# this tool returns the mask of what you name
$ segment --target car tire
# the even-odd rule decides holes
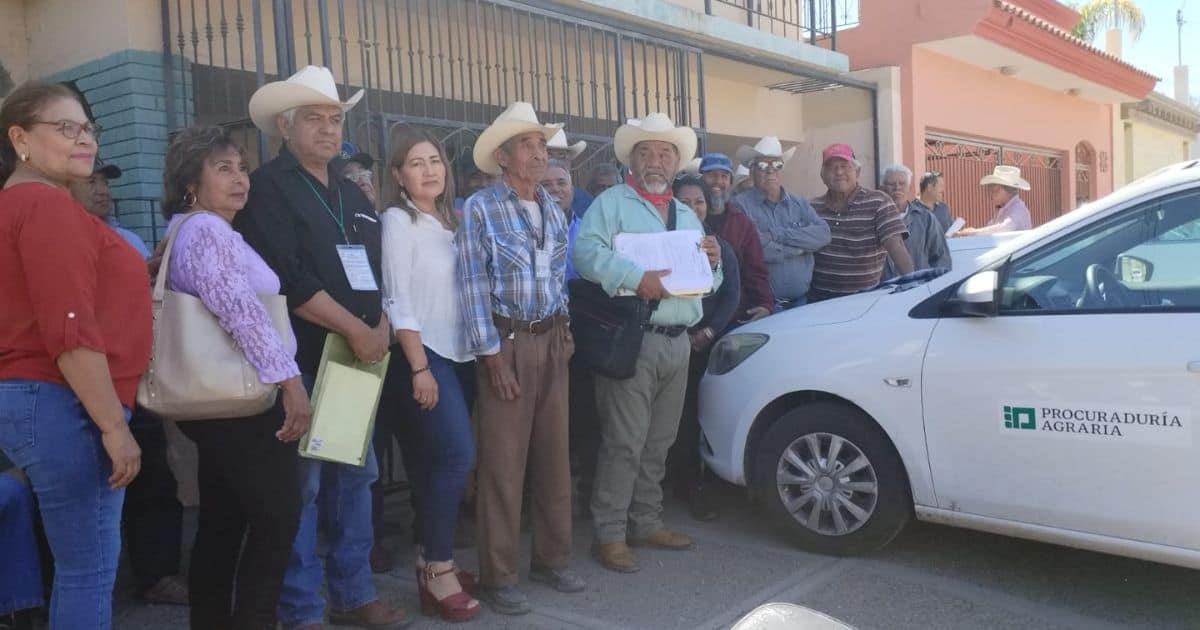
[[[911,494],[904,466],[893,444],[877,425],[860,410],[833,402],[816,402],[794,409],[776,420],[758,442],[754,462],[755,488],[778,524],[786,529],[799,546],[807,550],[834,555],[856,555],[879,550],[897,536],[911,517],[913,511]],[[840,441],[834,453],[834,440]]]

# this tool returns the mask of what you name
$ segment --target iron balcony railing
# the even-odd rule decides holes
[[[836,50],[837,32],[857,25],[859,17],[859,0],[705,0],[705,10],[707,14],[734,20],[744,20],[748,26],[780,36],[807,42],[814,45],[827,41],[830,50]]]

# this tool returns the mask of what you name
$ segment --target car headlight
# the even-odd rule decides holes
[[[708,373],[715,375],[721,375],[731,371],[768,342],[770,336],[760,333],[732,333],[720,339],[712,350],[708,366]]]

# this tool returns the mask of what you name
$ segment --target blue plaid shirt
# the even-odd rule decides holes
[[[549,276],[544,278],[536,277],[536,261],[539,245],[531,220],[514,190],[502,180],[470,196],[465,203],[461,225],[456,237],[459,254],[459,273],[463,319],[468,331],[468,347],[475,355],[491,355],[499,351],[500,338],[494,323],[494,315],[525,321],[540,320],[566,310],[565,272],[567,259],[568,227],[563,212],[540,185],[535,190],[541,208],[544,237],[540,249],[550,252]]]

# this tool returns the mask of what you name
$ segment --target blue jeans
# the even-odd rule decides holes
[[[30,489],[13,475],[0,472],[0,558],[4,559],[0,566],[0,615],[6,615],[18,611],[42,606],[44,602],[41,566],[34,530],[34,498]]]
[[[107,480],[111,473],[111,463],[101,443],[101,434],[69,387],[60,384],[27,380],[0,380],[0,447],[28,476],[37,499],[49,543],[56,563],[50,611],[51,628],[112,628],[112,595],[121,543],[119,527],[124,490],[111,490]]]
[[[421,449],[414,449],[418,455],[417,465],[411,467],[414,477],[411,481],[415,504],[418,508],[418,543],[423,547],[424,559],[435,563],[453,560],[453,543],[459,507],[474,458],[474,441],[470,424],[470,413],[461,383],[457,374],[458,365],[426,348],[425,352],[431,373],[438,386],[438,403],[432,410],[422,410],[413,397],[412,378],[399,379],[406,411],[404,421],[418,423],[417,431],[421,436]],[[400,353],[391,359],[403,361],[407,375],[412,370]]]
[[[807,302],[807,295],[803,295],[799,297],[791,300],[784,300],[776,299],[776,308],[777,312],[780,312],[805,305]]]
[[[369,564],[369,554],[373,541],[371,484],[378,478],[378,464],[370,445],[362,467],[303,458],[299,462],[299,480],[302,506],[299,527],[285,576],[279,604],[279,619],[285,629],[324,622],[325,602],[320,590],[327,574],[328,590],[333,608],[344,611],[360,607],[378,599]],[[329,549],[324,568],[317,554],[317,533],[319,520],[327,526]],[[302,377],[310,393],[315,379],[312,374]],[[324,482],[328,501],[317,501]]]

